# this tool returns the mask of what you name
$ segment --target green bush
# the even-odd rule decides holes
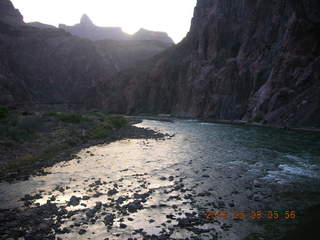
[[[53,117],[58,117],[59,114],[56,112],[49,112],[44,115],[48,116]]]
[[[90,137],[94,139],[100,139],[110,137],[112,134],[112,130],[115,129],[119,129],[128,125],[129,122],[125,117],[117,115],[112,115],[114,116],[109,116],[105,121],[98,126],[90,133]]]
[[[23,129],[19,127],[14,126],[10,126],[7,130],[7,132],[6,134],[8,138],[18,142],[23,142],[31,139],[33,135],[34,134],[30,131],[26,129]]]
[[[82,115],[75,113],[65,113],[53,112],[49,112],[44,115],[51,117],[54,117],[59,120],[64,122],[73,123],[79,123],[85,120],[86,120]]]
[[[71,123],[80,123],[80,122],[84,121],[84,119],[80,114],[74,113],[59,113],[58,115],[57,113],[57,118],[61,121]]]
[[[108,125],[107,124],[103,124],[97,127],[91,132],[90,137],[90,138],[95,139],[100,139],[105,138],[110,136],[112,132],[112,128]]]
[[[106,124],[113,128],[120,129],[118,128],[126,127],[128,124],[129,123],[128,119],[122,116],[118,115],[112,115],[114,116],[109,116],[105,123]]]
[[[4,106],[0,106],[0,120],[3,119],[7,118],[9,114],[9,109],[8,108]]]
[[[253,121],[256,122],[260,122],[264,120],[264,118],[262,114],[260,113],[259,113],[254,117]]]
[[[105,121],[106,117],[106,115],[104,113],[100,112],[96,112],[98,111],[94,112],[91,112],[87,115],[90,115],[96,118],[100,121],[103,122],[101,121]]]

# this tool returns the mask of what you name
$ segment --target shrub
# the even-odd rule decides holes
[[[123,127],[127,126],[129,122],[128,119],[122,116],[118,115],[112,115],[114,116],[109,116],[108,119],[107,119],[105,124],[109,125],[110,127],[118,129]]]
[[[14,140],[18,142],[23,142],[31,139],[33,135],[34,134],[30,131],[26,129],[24,129],[14,126],[10,126],[7,131],[7,137],[10,139]]]
[[[98,111],[94,112],[90,112],[89,115],[93,116],[98,119],[98,120],[102,122],[103,121],[105,121],[106,117],[106,115],[104,113],[100,112],[96,112]]]
[[[82,116],[82,115],[75,113],[59,113],[61,114],[57,114],[56,117],[61,121],[71,123],[79,123],[85,119]]]
[[[90,137],[94,139],[99,139],[106,138],[110,136],[111,136],[113,128],[114,129],[119,129],[128,125],[129,122],[125,117],[117,115],[112,115],[114,116],[109,116],[105,121],[98,126],[91,132]]]
[[[90,137],[90,138],[95,139],[100,139],[105,138],[110,136],[112,132],[112,128],[108,125],[107,124],[103,124],[97,127],[91,132]]]
[[[58,117],[59,114],[56,112],[49,112],[45,114],[46,116],[53,117]]]
[[[45,125],[43,121],[40,120],[42,119],[35,117],[29,117],[20,119],[19,120],[16,125],[21,129],[31,132],[37,132],[41,131],[45,129]]]
[[[264,118],[262,114],[260,113],[259,113],[254,117],[253,121],[256,122],[260,122],[264,120]]]
[[[0,106],[0,120],[3,119],[7,118],[7,117],[9,114],[9,109],[8,108],[4,106]]]

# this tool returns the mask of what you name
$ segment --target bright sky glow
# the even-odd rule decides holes
[[[196,4],[196,0],[12,0],[15,7],[19,9],[24,18],[24,22],[32,22],[36,21],[57,26],[61,23],[69,25],[73,25],[79,23],[81,15],[86,13],[97,26],[107,26],[122,27],[123,31],[131,34],[142,28],[150,30],[167,32],[175,42],[181,41],[185,36],[189,30],[194,8]]]

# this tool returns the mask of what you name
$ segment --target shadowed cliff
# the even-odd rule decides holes
[[[120,71],[129,67],[140,61],[147,59],[161,52],[169,47],[167,43],[155,40],[136,40],[124,41],[102,40],[97,42],[74,36],[65,31],[46,24],[36,23],[25,24],[19,11],[7,0],[1,0],[0,5],[0,50],[1,54],[0,63],[0,104],[8,104],[12,105],[21,104],[31,105],[36,104],[72,104],[94,108],[101,108],[104,101],[98,87],[100,81],[108,86],[112,76]],[[89,17],[82,17],[82,25],[94,26]]]
[[[120,41],[106,40],[94,42],[76,37],[62,30],[25,26],[21,15],[8,0],[2,0],[0,27],[0,50],[3,57],[0,61],[0,79],[1,103],[30,101],[51,102],[74,102],[91,107],[99,107],[111,112],[124,113],[168,113],[182,117],[198,117],[219,120],[244,120],[280,126],[320,127],[320,48],[318,38],[320,31],[319,1],[315,0],[300,1],[294,0],[282,1],[226,0],[199,0],[195,9],[190,31],[184,40],[176,46],[162,45],[161,41],[145,39],[155,34],[142,30],[133,37],[140,41]],[[92,27],[93,23],[88,18],[84,18],[81,23]]]
[[[318,38],[320,32],[319,23],[319,2],[314,0],[303,1],[272,1],[218,0],[199,0],[195,9],[189,34],[180,44],[140,67],[120,74],[119,80],[114,88],[119,89],[113,100],[107,107],[115,109],[115,103],[123,101],[122,106],[127,106],[122,110],[128,113],[137,112],[164,112],[183,117],[206,117],[225,120],[246,120],[283,126],[320,126],[320,83],[319,79],[320,71],[320,48]]]

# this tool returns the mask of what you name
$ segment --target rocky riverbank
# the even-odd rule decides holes
[[[127,138],[161,138],[165,137],[163,134],[133,126],[141,120],[127,118],[122,116],[112,115],[97,111],[85,112],[78,113],[74,112],[60,112],[34,111],[1,107],[0,124],[1,131],[0,136],[0,181],[6,180],[9,181],[16,179],[26,179],[32,174],[46,174],[41,168],[51,166],[59,161],[63,161],[74,157],[74,153],[86,147]]]

